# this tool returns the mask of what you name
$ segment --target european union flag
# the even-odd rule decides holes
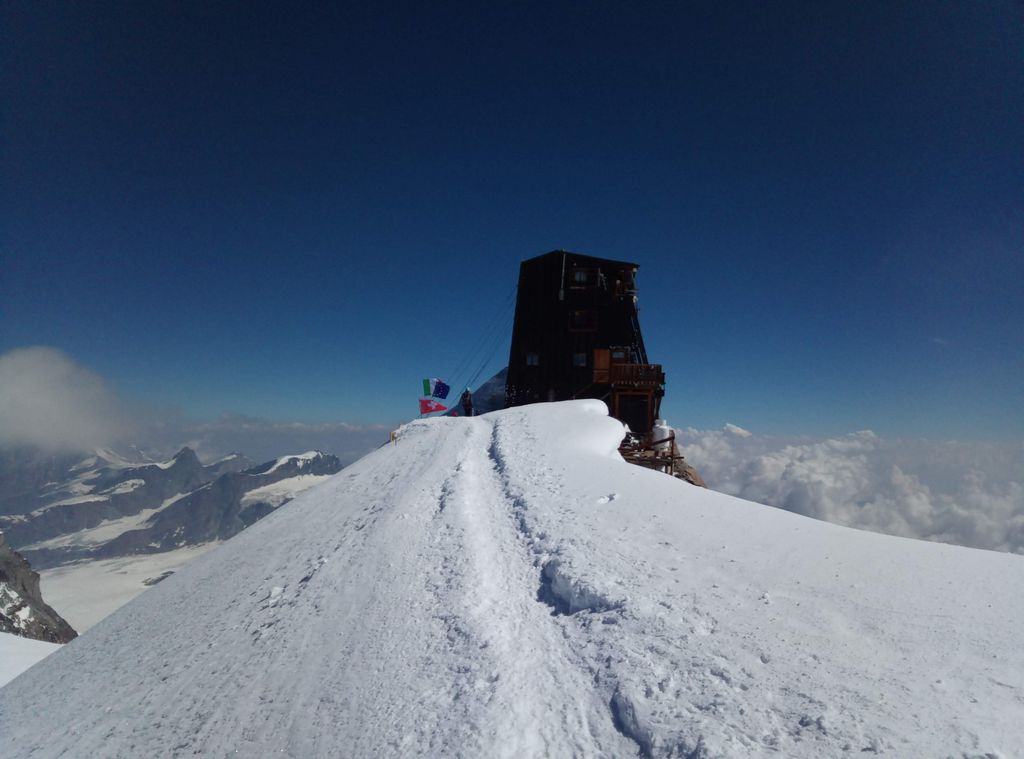
[[[443,399],[447,398],[450,388],[448,385],[441,380],[436,378],[431,379],[427,378],[423,380],[423,396],[430,396]]]

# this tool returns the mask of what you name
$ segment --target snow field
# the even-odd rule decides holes
[[[0,633],[0,686],[2,686],[36,663],[60,648],[60,644],[53,643],[25,638],[11,633]]]
[[[174,574],[0,690],[0,756],[78,755],[441,756],[692,756],[1016,756],[1024,743],[1023,562],[1020,557],[858,532],[718,494],[624,463],[614,451],[623,430],[598,401],[580,401],[512,409],[474,418],[436,418],[406,424],[396,443],[378,450]]]
[[[41,591],[44,599],[81,634],[149,588],[146,583],[167,573],[179,571],[186,563],[218,547],[219,541],[164,552],[88,561],[40,571]]]
[[[155,515],[196,490],[188,493],[179,493],[172,497],[164,500],[160,506],[149,509],[143,509],[136,513],[127,516],[102,521],[94,527],[86,528],[75,532],[62,534],[52,538],[23,546],[23,550],[33,550],[71,546],[96,546],[114,539],[128,531],[141,528]]]
[[[242,496],[241,505],[245,506],[257,502],[263,502],[268,504],[276,509],[289,500],[293,499],[306,490],[330,479],[332,475],[298,475],[250,490]]]
[[[1011,589],[1024,569],[1019,557],[877,535],[829,525],[704,490],[679,485],[660,474],[594,455],[564,456],[538,440],[557,442],[562,428],[556,415],[530,418],[527,436],[508,423],[498,425],[509,477],[549,503],[528,504],[527,521],[579,597],[615,614],[577,614],[558,617],[599,680],[614,682],[611,706],[621,728],[637,740],[642,756],[827,755],[864,751],[907,756],[1016,755],[1024,736],[1019,714],[1024,701],[1024,663],[1019,622],[1024,616],[1022,596]],[[573,431],[583,433],[587,427],[579,420]],[[588,425],[606,422],[593,414]]]
[[[269,474],[275,471],[281,467],[291,462],[295,462],[300,469],[305,467],[311,461],[322,455],[319,451],[308,451],[301,454],[279,457],[271,467],[260,474]]]

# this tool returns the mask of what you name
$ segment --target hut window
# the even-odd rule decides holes
[[[526,366],[539,366],[539,354],[535,352],[528,352],[526,355]]]
[[[587,354],[584,352],[577,352],[573,354],[573,367],[587,367]]]
[[[597,279],[595,270],[586,268],[577,268],[572,271],[572,278],[571,287],[574,289],[580,289],[595,286]]]

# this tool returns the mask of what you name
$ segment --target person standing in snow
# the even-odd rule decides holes
[[[470,388],[468,386],[462,394],[460,400],[465,416],[470,417],[474,415],[473,410],[472,394]]]

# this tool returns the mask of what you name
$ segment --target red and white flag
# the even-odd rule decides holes
[[[419,403],[420,405],[420,413],[425,414],[442,411],[446,411],[447,407],[432,399],[420,399]]]

